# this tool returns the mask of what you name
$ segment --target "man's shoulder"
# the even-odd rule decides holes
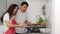
[[[20,12],[20,9],[18,9],[18,12]]]
[[[20,11],[18,8],[17,14],[21,12]]]

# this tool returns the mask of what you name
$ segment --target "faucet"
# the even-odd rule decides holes
[[[40,16],[41,15],[37,15],[36,18],[39,18]]]

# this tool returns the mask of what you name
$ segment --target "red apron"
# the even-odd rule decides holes
[[[9,27],[9,29],[4,33],[7,34],[15,34],[15,28]],[[11,20],[12,24],[16,24],[16,23],[15,19],[13,19]]]

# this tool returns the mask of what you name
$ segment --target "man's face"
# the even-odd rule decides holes
[[[25,12],[26,12],[26,11],[28,7],[28,6],[24,4],[25,5],[21,6],[22,11]]]

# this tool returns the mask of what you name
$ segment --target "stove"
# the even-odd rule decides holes
[[[42,26],[34,24],[35,25],[26,27],[27,31],[27,33],[42,33],[40,30],[40,28],[47,28],[44,26]]]

